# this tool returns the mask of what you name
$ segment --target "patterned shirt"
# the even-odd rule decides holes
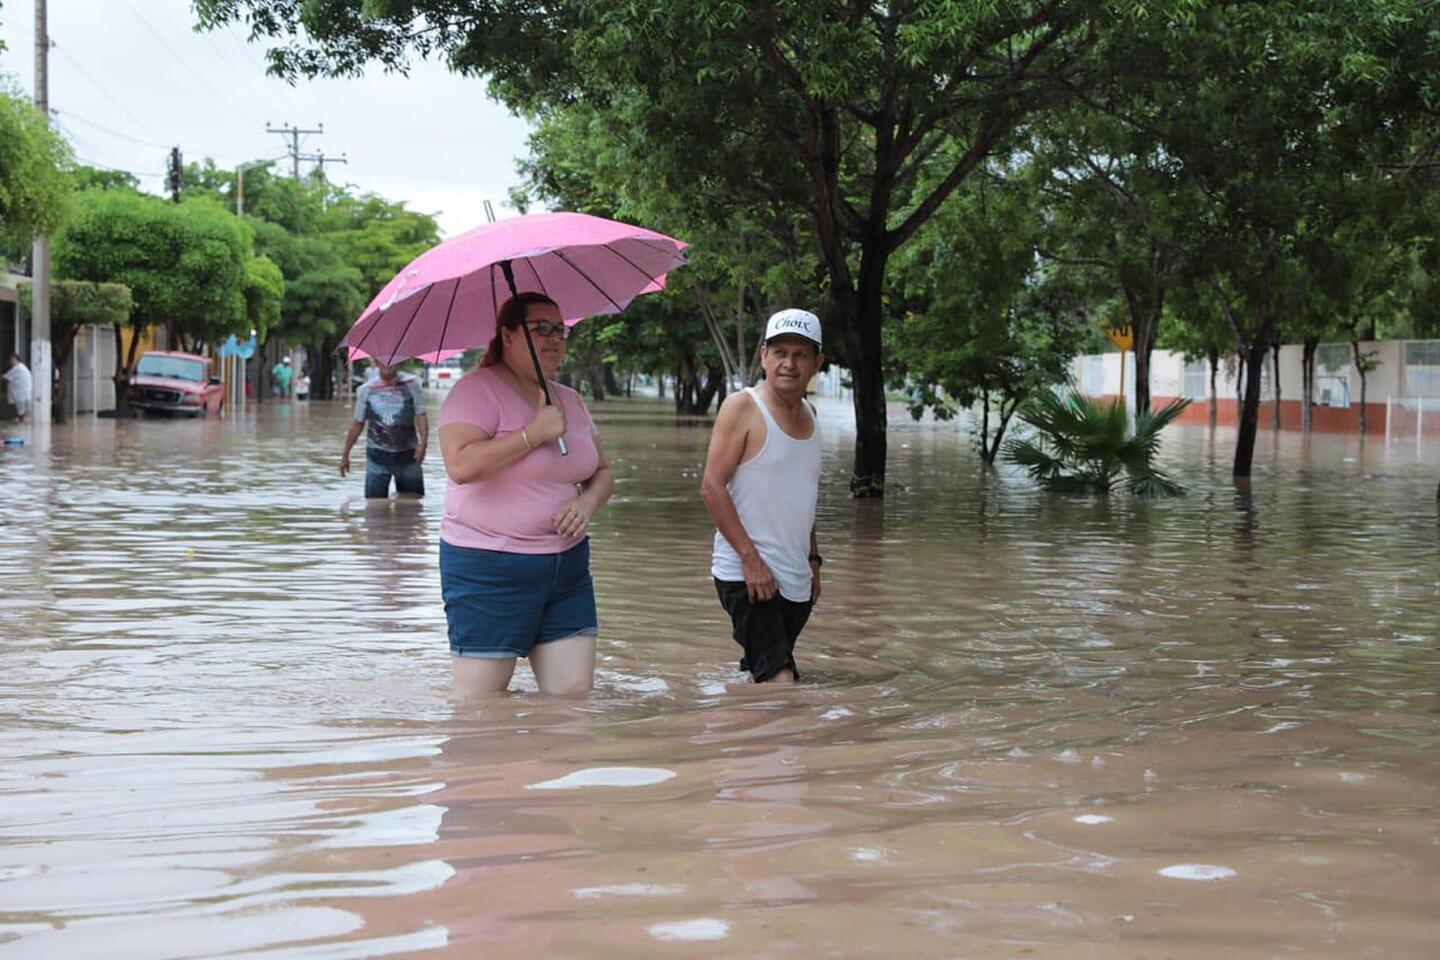
[[[417,449],[418,436],[415,424],[416,418],[425,414],[423,395],[418,377],[400,372],[392,383],[378,379],[364,384],[358,389],[354,417],[355,422],[367,422],[367,447],[386,452],[399,452]]]

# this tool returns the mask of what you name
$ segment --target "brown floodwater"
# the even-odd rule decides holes
[[[960,426],[893,422],[888,500],[848,500],[849,418],[845,404],[824,403],[826,473],[818,512],[826,591],[797,652],[806,681],[794,689],[746,688],[708,574],[710,526],[696,492],[708,429],[653,402],[615,401],[595,408],[619,476],[616,499],[592,527],[602,632],[596,692],[582,703],[543,699],[522,666],[519,694],[478,707],[453,703],[436,562],[443,471],[437,455],[425,464],[431,494],[421,505],[359,501],[361,477],[335,473],[346,411],[338,404],[267,406],[226,422],[86,421],[0,452],[0,958],[823,957],[1433,957],[1440,953],[1440,542],[1435,493],[1440,454],[1408,443],[1262,433],[1250,492],[1228,481],[1232,434],[1174,428],[1162,456],[1193,492],[1162,503],[1043,496],[1023,476],[983,474]]]

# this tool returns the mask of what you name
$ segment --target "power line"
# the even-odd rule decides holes
[[[137,177],[153,178],[164,179],[165,174],[159,173],[146,173],[106,164],[79,157],[75,157],[77,161],[87,166],[109,171],[125,173]]]
[[[136,138],[109,128],[80,116],[72,111],[52,108],[51,113],[55,116],[62,116],[116,138],[140,145],[160,149],[169,149],[168,145]]]
[[[178,63],[190,72],[219,99],[224,102],[239,114],[255,120],[255,115],[238,106],[216,87],[199,71],[188,63],[134,7],[130,4],[129,0],[123,0],[125,6],[145,28]]]
[[[0,20],[0,26],[11,26],[18,29],[33,39],[34,35],[33,31],[18,23],[6,20]]]
[[[148,135],[153,135],[137,117],[132,113],[101,84],[88,74],[75,58],[71,57],[63,46],[55,45],[56,51],[70,63],[80,75],[127,117],[132,121],[137,128]]]
[[[268,73],[267,68],[251,51],[247,40],[243,39],[234,33],[228,24],[219,31],[230,38],[238,47],[246,58],[264,75]]]
[[[273,114],[279,112],[263,93],[263,87],[250,86],[250,82],[254,79],[248,67],[238,64],[230,57],[224,53],[211,37],[209,31],[198,33],[206,44],[215,53],[216,57],[247,80],[247,84],[255,93],[257,98],[266,109]]]

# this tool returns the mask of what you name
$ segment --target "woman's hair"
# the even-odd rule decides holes
[[[503,303],[497,315],[496,331],[479,366],[486,367],[502,362],[504,345],[501,333],[502,329],[517,329],[526,321],[529,305],[542,304],[559,307],[554,301],[544,294],[535,292],[527,292],[514,295]]]

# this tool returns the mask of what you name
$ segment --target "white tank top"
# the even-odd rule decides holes
[[[818,423],[812,411],[810,436],[802,441],[791,437],[778,426],[756,388],[745,388],[765,419],[765,441],[758,455],[738,465],[727,487],[742,525],[775,578],[781,595],[794,602],[809,602],[811,595],[812,573],[808,560],[811,532],[814,524],[821,460]],[[712,558],[712,574],[717,580],[744,581],[740,558],[724,536],[716,530]]]

